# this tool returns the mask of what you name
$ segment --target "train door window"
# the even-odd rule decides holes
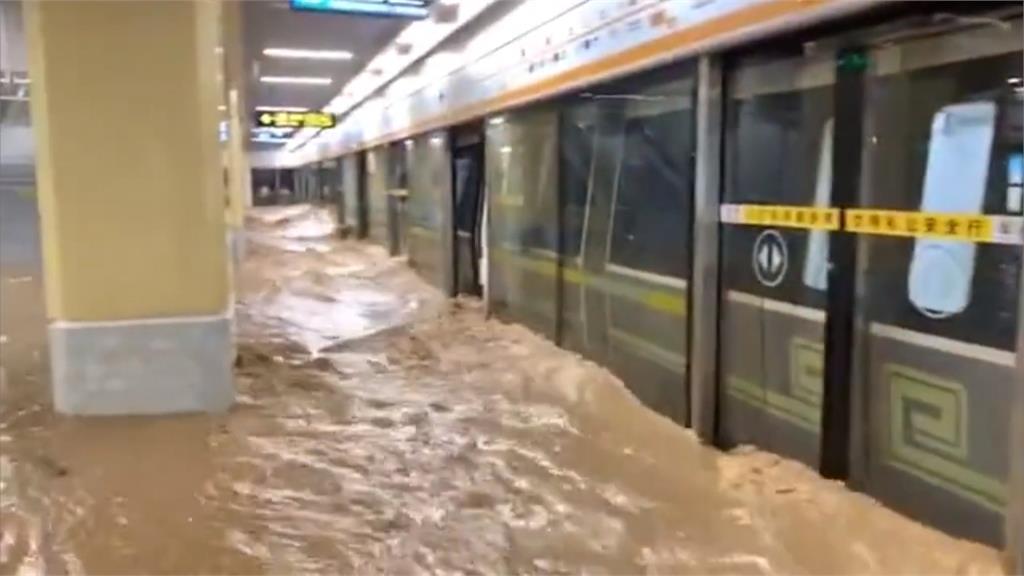
[[[622,157],[615,186],[608,256],[609,267],[639,271],[683,280],[688,277],[688,259],[685,247],[689,245],[692,196],[692,174],[693,136],[692,105],[688,87],[680,83],[673,83],[663,94],[648,96],[652,100],[642,100],[630,105],[624,127]]]
[[[351,154],[343,158],[341,162],[343,166],[342,175],[343,179],[341,193],[344,206],[343,213],[345,218],[344,225],[347,230],[358,235],[360,227],[359,174],[359,154]]]
[[[557,213],[558,164],[557,159],[557,114],[553,108],[542,106],[508,113],[487,123],[484,141],[488,218],[487,238],[488,246],[488,296],[490,309],[500,317],[522,323],[550,337],[555,338],[558,228]]]
[[[451,195],[450,178],[451,167],[446,132],[438,131],[407,140],[402,145],[404,162],[408,167],[406,184],[408,193],[407,201],[399,188],[392,190],[390,197],[400,219],[400,228],[408,232],[406,242],[410,265],[434,285],[447,291],[449,287],[449,251],[447,245],[451,223],[450,202]]]
[[[724,443],[750,443],[818,465],[821,422],[825,305],[824,272],[827,266],[827,232],[784,226],[783,215],[796,209],[824,208],[830,205],[833,101],[835,78],[834,52],[814,43],[775,55],[762,53],[756,58],[737,58],[727,73],[723,204],[771,206],[780,219],[765,225],[724,224],[722,232],[721,327],[721,436]]]
[[[568,270],[563,285],[562,331],[567,345],[606,365],[620,377],[641,401],[681,423],[686,424],[686,353],[687,347],[686,290],[689,277],[694,125],[692,63],[685,63],[589,89],[567,107],[562,122],[562,164],[569,173],[563,180],[562,198],[565,232],[575,236],[575,215],[583,217],[578,250],[567,236],[564,246]]]
[[[595,352],[595,343],[587,338],[583,264],[581,256],[595,174],[595,158],[603,153],[599,150],[598,129],[600,101],[580,96],[575,98],[561,111],[559,133],[559,160],[560,164],[559,203],[561,246],[560,262],[563,272],[559,290],[559,345],[584,354],[598,361],[604,361],[603,356]]]
[[[456,293],[481,295],[482,291],[478,266],[481,251],[480,236],[480,221],[482,193],[483,144],[479,124],[453,132],[452,170],[455,199],[455,235],[453,239],[453,251]]]
[[[560,191],[562,206],[562,254],[567,264],[578,266],[578,258],[580,251],[593,162],[595,140],[597,129],[592,108],[575,107],[562,114],[559,134],[561,171]]]
[[[856,380],[865,399],[865,449],[858,470],[868,491],[915,516],[966,537],[998,543],[1006,499],[1014,354],[1018,310],[1020,247],[965,241],[971,223],[945,214],[1020,216],[1020,170],[1023,98],[1020,6],[1013,17],[955,18],[946,31],[937,31],[933,23],[920,32],[909,26],[874,43],[868,54],[861,207],[910,213],[922,224],[963,235],[946,239],[860,235],[858,279],[858,364],[862,372]]]
[[[366,172],[365,176],[366,180],[367,220],[368,236],[375,243],[386,246],[388,242],[388,194],[387,165],[388,149],[384,145],[365,152]]]

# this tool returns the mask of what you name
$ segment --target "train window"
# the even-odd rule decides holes
[[[687,275],[686,247],[689,243],[692,185],[690,169],[693,150],[693,131],[691,99],[684,83],[677,83],[658,93],[628,105],[622,132],[621,158],[615,185],[608,259],[611,264],[684,279]]]
[[[561,179],[560,188],[563,202],[562,225],[563,242],[562,251],[563,255],[573,258],[578,257],[580,253],[588,193],[590,184],[596,128],[594,121],[585,111],[582,115],[579,110],[571,108],[562,117],[561,130],[559,135],[561,155]]]
[[[461,232],[472,232],[476,221],[477,206],[478,166],[466,153],[457,153],[454,162],[454,174],[455,178],[454,187],[456,196],[455,203],[455,219],[456,229]]]
[[[488,302],[491,310],[501,318],[520,322],[552,338],[555,334],[555,308],[557,285],[553,262],[558,238],[557,187],[558,183],[557,142],[558,120],[556,110],[545,105],[511,112],[487,121],[484,142],[484,162],[487,218],[486,239],[489,248],[487,259]]]
[[[826,207],[831,204],[833,97],[835,75],[832,54],[822,53],[796,58],[787,58],[741,66],[729,77],[730,97],[726,112],[726,161],[724,202]],[[729,228],[725,242],[737,245],[724,256],[735,288],[817,308],[824,308],[828,251],[827,232],[780,229],[777,233],[788,248],[788,265],[792,270],[770,286],[759,280],[750,260],[758,234],[754,229]]]
[[[402,164],[408,164],[407,185],[409,189],[407,212],[410,224],[433,231],[440,231],[443,225],[443,196],[447,190],[447,182],[442,172],[449,169],[443,135],[429,134],[417,138],[407,146],[403,146]]]
[[[556,123],[553,112],[537,110],[508,115],[502,124],[489,126],[487,147],[497,152],[498,160],[495,164],[494,178],[488,178],[488,187],[494,186],[496,208],[492,212],[499,212],[507,225],[500,228],[508,235],[503,240],[518,249],[527,248],[553,253],[557,248],[557,192]],[[487,162],[489,171],[493,162]]]
[[[981,213],[995,124],[995,106],[993,102],[982,101],[948,105],[941,108],[932,118],[921,202],[921,211],[944,213]],[[908,274],[908,292],[910,301],[924,315],[937,318],[961,312],[967,306],[971,281],[974,275],[976,244],[945,240],[921,239],[916,241]]]
[[[388,170],[387,185],[389,189],[406,189],[408,185],[409,162],[407,148],[402,142],[396,142],[389,146],[387,154]]]

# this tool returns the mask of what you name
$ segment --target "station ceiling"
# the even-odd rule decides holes
[[[243,1],[243,38],[248,77],[247,95],[249,110],[259,106],[296,107],[317,110],[322,108],[379,52],[391,42],[410,21],[398,18],[367,17],[328,13],[293,11],[286,0]],[[274,58],[262,54],[266,48],[285,48],[315,50],[335,50],[352,52],[350,60],[319,60]],[[263,83],[259,78],[267,76],[330,77],[330,85],[288,84]],[[275,149],[279,146],[249,142],[252,150]]]

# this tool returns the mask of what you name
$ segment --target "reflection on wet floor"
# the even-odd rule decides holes
[[[451,571],[482,573],[986,573],[999,571],[996,551],[924,528],[790,461],[751,450],[722,455],[636,402],[614,377],[518,327],[487,320],[478,302],[446,301],[378,247],[330,239],[325,212],[297,208],[257,210],[251,222],[248,256],[237,281],[237,406],[225,415],[164,418],[71,418],[54,416],[49,408],[38,274],[17,284],[4,270],[2,403],[0,409],[0,572],[183,573],[397,573]]]

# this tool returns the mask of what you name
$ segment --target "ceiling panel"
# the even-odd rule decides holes
[[[292,11],[286,0],[243,2],[244,34],[244,51],[249,76],[247,97],[250,108],[258,106],[294,106],[315,109],[323,108],[369,60],[390,43],[410,21],[396,18],[364,17],[326,13]],[[323,50],[344,50],[353,53],[353,59],[344,61],[305,60],[272,58],[262,55],[263,49],[272,47]],[[259,76],[326,76],[332,78],[332,83],[326,86],[312,85],[268,84],[259,81]],[[266,145],[253,144],[250,148],[259,149]]]

